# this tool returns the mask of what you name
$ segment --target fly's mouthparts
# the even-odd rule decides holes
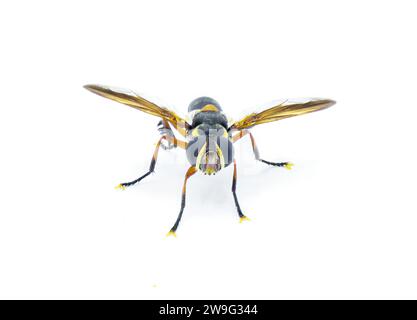
[[[220,160],[219,156],[217,152],[211,151],[207,151],[209,152],[206,152],[202,159],[200,166],[200,170],[206,174],[210,175],[213,174],[217,173],[221,168]]]

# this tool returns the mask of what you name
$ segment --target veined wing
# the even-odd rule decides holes
[[[190,128],[190,124],[184,119],[172,111],[166,108],[157,105],[141,97],[132,91],[131,90],[119,89],[106,86],[98,85],[86,85],[83,87],[94,93],[104,97],[118,102],[129,106],[144,112],[161,118],[167,121],[180,133],[185,136],[186,135],[186,131]]]
[[[253,113],[236,122],[229,127],[229,130],[238,130],[247,129],[260,124],[276,121],[287,118],[301,115],[325,109],[335,104],[335,101],[328,99],[309,99],[303,102],[291,102],[287,101],[279,104],[263,111],[258,113]]]

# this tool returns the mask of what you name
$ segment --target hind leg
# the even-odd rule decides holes
[[[158,124],[158,131],[159,131],[161,135],[166,137],[166,140],[161,143],[161,148],[165,150],[169,150],[174,148],[179,147],[183,149],[186,149],[187,145],[187,143],[176,138],[175,135],[168,122],[164,120],[161,120]],[[178,132],[181,134],[186,134],[180,130]]]
[[[161,144],[161,148],[165,150],[170,150],[174,148],[176,148],[175,140],[175,136],[172,130],[167,121],[163,120],[162,120],[158,122],[158,129],[159,133],[163,136],[169,137],[171,138],[166,140],[162,143]]]

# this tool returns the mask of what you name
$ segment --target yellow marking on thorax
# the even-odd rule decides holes
[[[204,106],[201,110],[202,112],[211,111],[218,112],[219,110],[215,105],[211,104],[208,104]]]

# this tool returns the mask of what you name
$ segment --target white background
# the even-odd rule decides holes
[[[0,172],[0,298],[118,298],[137,299],[168,298],[258,298],[276,299],[309,298],[417,298],[415,126],[416,116],[416,7],[413,1],[350,1],[23,1],[3,2],[0,6],[1,163]],[[229,117],[236,119],[279,98],[322,97],[338,101],[332,109],[253,128],[262,157],[271,161],[294,161],[293,171],[266,166],[253,160],[247,137],[235,145],[238,164],[238,195],[243,211],[253,220],[239,225],[231,191],[232,167],[211,178],[197,173],[189,182],[186,207],[177,238],[164,237],[178,215],[183,176],[188,167],[182,150],[160,153],[155,173],[138,185],[122,192],[113,189],[116,184],[136,178],[147,171],[157,137],[156,118],[92,94],[81,87],[89,82],[129,88],[162,105],[184,114],[191,99],[207,94],[220,102]]]

